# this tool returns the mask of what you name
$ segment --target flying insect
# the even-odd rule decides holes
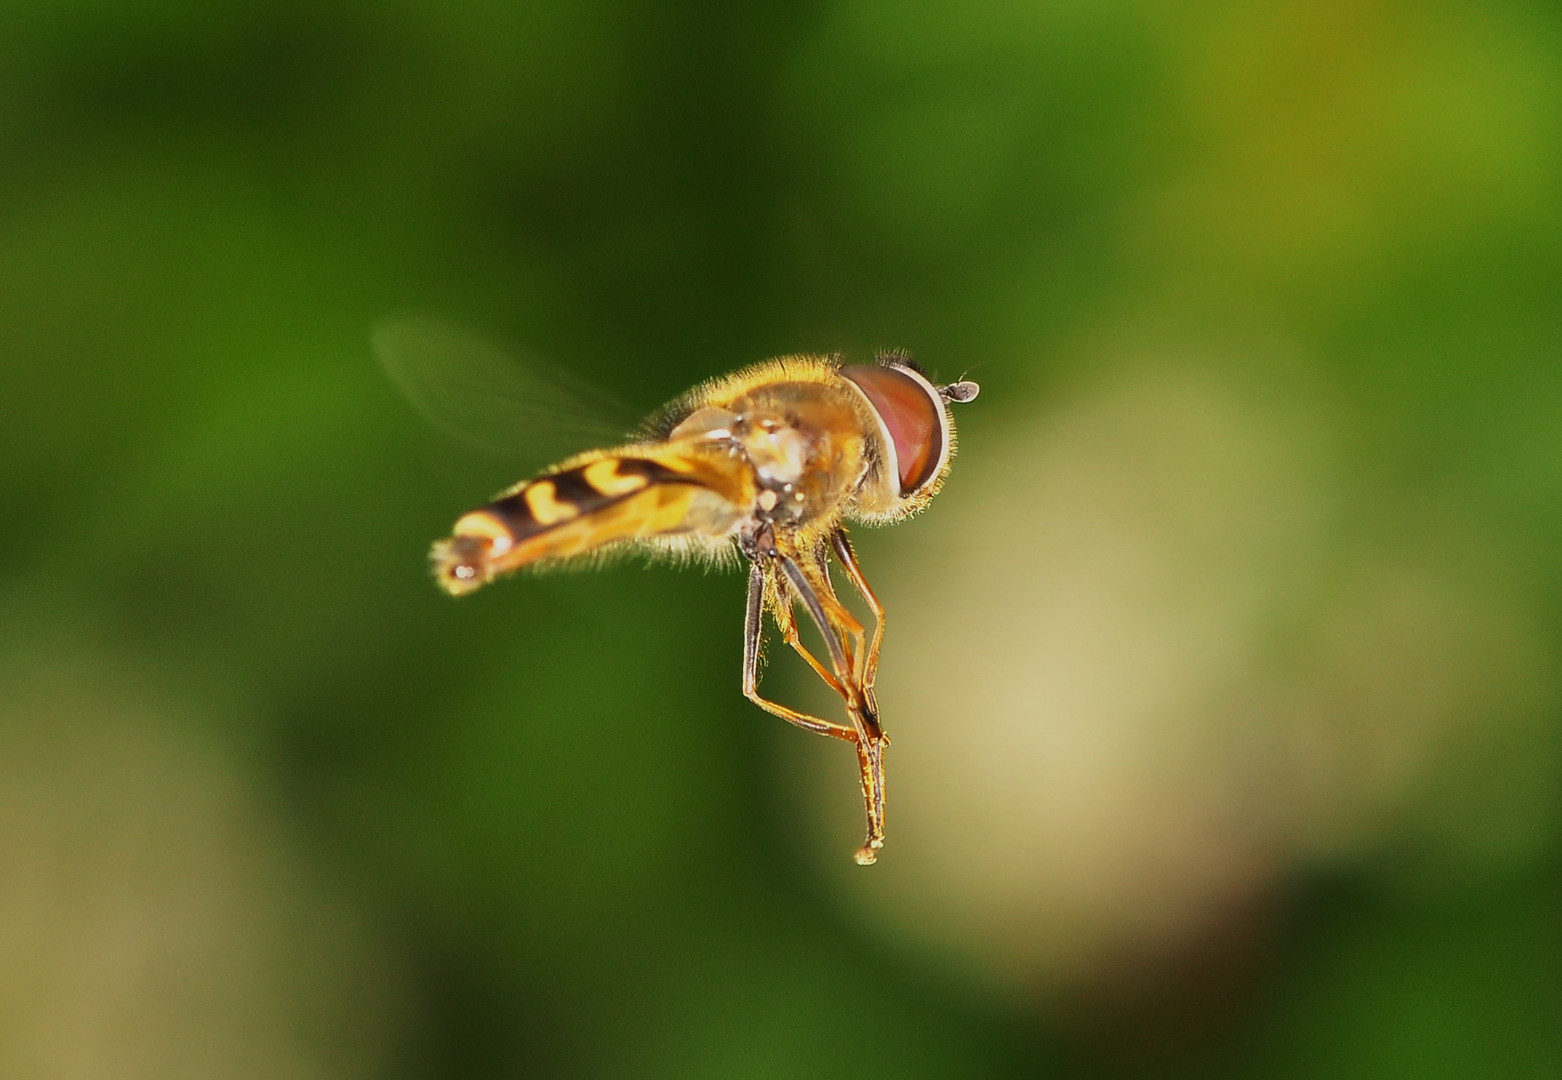
[[[431,552],[435,580],[446,592],[460,597],[523,567],[580,559],[625,549],[748,564],[741,685],[748,700],[797,727],[855,745],[867,823],[857,863],[873,864],[885,840],[885,737],[874,692],[886,615],[859,566],[846,529],[849,524],[880,525],[899,521],[924,509],[946,480],[956,441],[950,406],[974,400],[980,388],[970,380],[938,385],[905,353],[881,353],[872,364],[847,364],[838,356],[785,355],[701,384],[656,413],[620,444],[571,456],[461,516]],[[435,322],[399,319],[376,328],[374,345],[392,377],[423,411],[448,427],[461,422],[454,414],[494,387],[490,411],[510,406],[517,428],[578,430],[595,408],[592,391],[538,365],[509,365],[499,349]],[[767,612],[784,640],[843,701],[849,724],[819,718],[762,697],[758,681]],[[833,557],[874,615],[871,633],[838,598],[829,575]],[[826,657],[816,657],[798,635],[798,605],[822,635]]]

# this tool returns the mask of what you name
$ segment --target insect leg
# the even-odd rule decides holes
[[[802,641],[798,631],[795,615],[790,597],[783,595],[782,599],[772,607],[771,613],[786,643],[804,659],[818,676],[833,690],[844,698],[849,696],[847,691],[832,672],[821,663]]]
[[[885,837],[885,785],[883,753],[888,741],[881,730],[871,694],[865,693],[857,676],[857,661],[863,652],[864,628],[840,603],[831,589],[822,558],[815,557],[806,568],[788,554],[778,553],[777,558],[791,586],[802,600],[822,633],[839,681],[847,692],[844,697],[856,731],[861,783],[867,819],[867,835],[864,845],[856,854],[856,861],[863,866],[875,862]],[[853,641],[855,656],[849,656],[843,640]]]
[[[855,587],[869,605],[874,615],[876,625],[868,650],[863,676],[863,688],[871,701],[876,680],[877,670],[885,625],[885,610],[868,584],[856,559],[855,554],[844,529],[837,529],[832,536],[832,544],[837,557]]]
[[[842,694],[864,737],[880,737],[876,710],[863,692],[862,672],[864,667],[866,632],[861,623],[840,602],[833,592],[821,553],[804,564],[785,554],[777,556],[783,571],[796,594],[800,598],[823,635],[836,675],[834,686]]]
[[[789,723],[809,731],[831,736],[855,743],[859,738],[857,729],[807,715],[763,698],[758,691],[758,670],[763,638],[763,602],[765,590],[765,574],[757,563],[750,567],[749,587],[745,619],[742,682],[743,694],[752,702]]]

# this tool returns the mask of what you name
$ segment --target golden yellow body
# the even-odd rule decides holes
[[[888,523],[923,509],[944,481],[955,442],[947,404],[973,399],[976,384],[963,382],[937,388],[904,356],[884,356],[874,365],[844,367],[834,359],[797,356],[772,360],[704,384],[650,419],[634,442],[573,457],[463,516],[433,551],[437,579],[448,592],[461,595],[524,566],[632,547],[678,555],[749,560],[750,580],[743,671],[743,693],[763,708],[801,727],[850,741],[857,746],[869,831],[857,861],[871,864],[884,839],[883,734],[873,693],[884,615],[861,572],[844,531],[847,522]],[[763,699],[757,689],[763,611],[769,611],[786,640],[845,701],[849,726],[819,719]],[[871,637],[834,594],[827,567],[832,553],[871,607],[877,623]],[[825,637],[828,664],[813,656],[799,640],[793,608],[800,600]]]

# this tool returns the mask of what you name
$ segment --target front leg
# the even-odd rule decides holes
[[[832,535],[832,545],[837,557],[855,587],[870,607],[875,619],[875,626],[863,669],[862,680],[864,690],[876,710],[876,702],[873,698],[880,653],[885,627],[885,610],[866,581],[844,528],[838,528]]]
[[[873,864],[885,840],[885,782],[883,752],[890,742],[881,730],[872,691],[860,681],[865,662],[865,629],[837,599],[831,588],[822,550],[804,562],[783,551],[775,556],[791,588],[802,601],[823,636],[856,733],[861,783],[867,819],[867,838],[855,858],[860,865]]]

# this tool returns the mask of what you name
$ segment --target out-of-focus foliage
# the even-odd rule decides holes
[[[0,15],[0,919],[0,1075],[24,1077],[913,1076],[1554,1077],[1562,1054],[1562,14],[1540,3],[839,4],[427,3],[229,4],[13,0]],[[458,513],[538,464],[481,458],[423,427],[370,357],[369,326],[409,309],[436,312],[525,345],[647,409],[701,378],[774,353],[907,347],[939,374],[980,379],[951,484],[923,519],[858,542],[891,619],[879,695],[892,737],[890,846],[872,871],[850,864],[858,810],[849,752],[780,725],[737,696],[741,579],[635,567],[516,581],[453,604],[426,580],[423,552]],[[798,664],[779,655],[767,676],[780,695],[810,701]]]

